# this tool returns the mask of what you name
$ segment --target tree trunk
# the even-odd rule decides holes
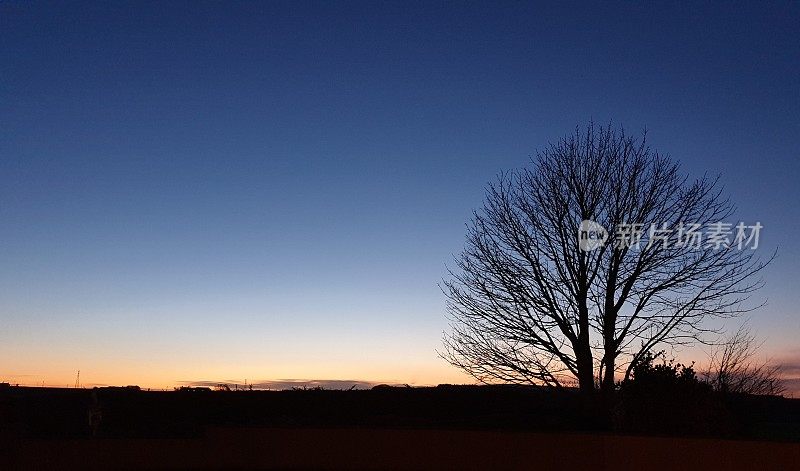
[[[601,385],[601,390],[604,396],[608,397],[613,393],[615,386],[615,359],[613,353],[606,352],[605,356],[604,365],[603,377]]]
[[[580,333],[577,343],[574,347],[576,354],[576,360],[578,375],[579,390],[585,395],[593,395],[595,390],[592,352],[589,343],[589,337],[588,330]]]
[[[578,356],[577,364],[579,388],[581,392],[588,395],[592,395],[594,392],[594,379],[592,359],[590,353],[589,356],[582,354]]]
[[[581,399],[580,401],[583,418],[587,424],[599,423],[602,419],[598,415],[598,396],[595,387],[595,378],[592,352],[590,347],[588,331],[582,331],[579,335],[575,347],[579,389]]]

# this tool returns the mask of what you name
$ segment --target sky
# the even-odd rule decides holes
[[[759,249],[765,257],[778,248],[778,257],[763,274],[767,286],[757,294],[769,304],[750,316],[750,324],[765,341],[764,351],[800,374],[799,192],[800,158],[800,3],[740,4],[542,4],[479,2],[154,2],[9,2],[0,2],[0,382],[71,386],[79,369],[82,384],[134,384],[157,388],[203,381],[269,382],[301,379],[432,384],[470,380],[437,356],[446,322],[444,297],[437,285],[464,244],[465,224],[498,172],[526,166],[537,150],[591,120],[616,123],[635,133],[647,129],[650,145],[680,161],[688,175],[718,174],[738,209],[737,220],[763,223]]]

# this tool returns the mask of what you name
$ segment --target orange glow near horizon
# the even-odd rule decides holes
[[[254,365],[162,365],[158,366],[124,361],[118,363],[108,361],[80,367],[80,382],[83,387],[136,385],[143,388],[166,389],[193,383],[222,383],[255,384],[267,382],[295,380],[300,382],[311,381],[343,381],[374,384],[407,384],[417,386],[444,384],[471,384],[475,381],[465,374],[445,364],[428,366],[413,366],[394,368],[383,368],[367,365],[343,365],[337,368],[317,367],[310,365],[274,365],[268,368],[260,368]],[[67,369],[62,362],[32,364],[32,368],[23,370],[5,368],[0,371],[0,381],[27,386],[74,387],[79,368]]]

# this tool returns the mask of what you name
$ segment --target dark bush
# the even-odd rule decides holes
[[[692,365],[684,365],[667,359],[662,352],[658,354],[648,354],[635,364],[630,378],[619,383],[619,392],[613,415],[614,428],[618,431],[629,433],[641,433],[695,435],[725,434],[729,427],[725,410],[710,386],[699,380]]]

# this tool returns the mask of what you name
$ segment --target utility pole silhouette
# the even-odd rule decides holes
[[[78,370],[77,373],[76,379],[75,383],[74,388],[80,388],[80,370]]]

